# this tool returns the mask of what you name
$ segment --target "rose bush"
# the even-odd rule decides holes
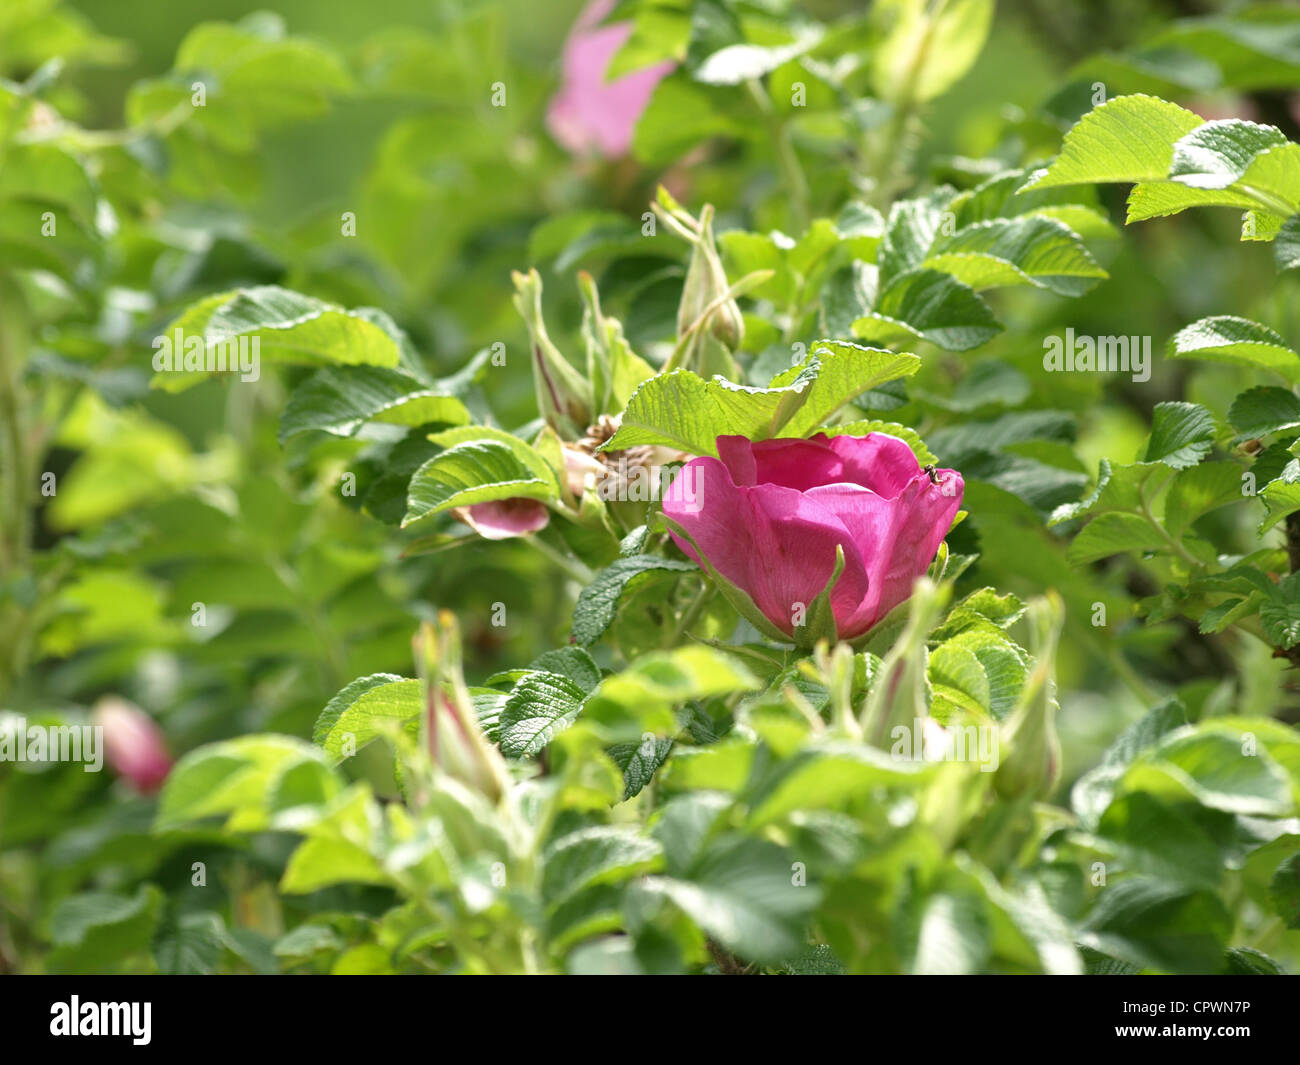
[[[233,23],[179,0],[144,34],[127,5],[7,4],[0,37],[0,970],[33,973],[1280,973],[1300,969],[1300,737],[1293,668],[1300,663],[1300,362],[1294,313],[1300,254],[1297,11],[1237,4],[1173,21],[1151,0],[1108,22],[1083,2],[996,5],[990,0],[693,1],[404,3],[404,24],[371,26],[377,11],[289,0]],[[72,742],[103,728],[107,773]],[[230,373],[232,352],[258,357],[257,372]]]

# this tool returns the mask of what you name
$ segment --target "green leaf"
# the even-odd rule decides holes
[[[1241,736],[1200,727],[1192,727],[1167,736],[1130,766],[1121,785],[1124,790],[1166,788],[1165,781],[1152,776],[1150,770],[1155,769],[1176,784],[1174,794],[1189,795],[1204,806],[1234,814],[1273,816],[1283,816],[1294,812],[1291,783],[1286,773],[1266,752],[1247,752]]]
[[[142,884],[132,897],[99,892],[88,892],[63,898],[54,908],[50,918],[50,938],[54,948],[47,962],[48,970],[54,973],[100,973],[116,971],[134,955],[148,951],[163,903],[162,893],[154,884]]]
[[[692,455],[716,456],[716,437],[723,435],[741,435],[758,441],[774,435],[806,401],[820,365],[813,367],[810,361],[794,380],[778,388],[756,388],[734,384],[718,376],[708,381],[689,371],[680,369],[657,375],[641,385],[631,399],[616,433],[604,446],[603,450],[619,450],[641,445],[661,445],[676,448]]]
[[[922,266],[949,273],[974,290],[1010,285],[1028,284],[1070,297],[1080,296],[1109,275],[1094,260],[1076,234],[1060,221],[1039,215],[1029,215],[1013,219],[993,219],[964,227],[951,236],[934,244]]]
[[[1071,798],[1073,808],[1086,825],[1094,825],[1111,800],[1115,786],[1128,766],[1140,755],[1155,745],[1163,736],[1187,723],[1187,715],[1183,705],[1174,698],[1155,706],[1136,722],[1124,730],[1103,754],[1097,766],[1081,777],[1074,786]]]
[[[499,721],[499,742],[503,753],[509,757],[527,757],[539,753],[557,733],[572,724],[582,708],[585,695],[582,689],[566,676],[544,671],[527,673],[517,684],[502,708]]]
[[[1222,882],[1224,872],[1222,856],[1218,844],[1182,806],[1164,802],[1144,791],[1118,797],[1108,805],[1097,826],[1097,834],[1118,846],[1125,871],[1157,877],[1166,882],[1185,884],[1192,887],[1215,888]]]
[[[900,942],[901,959],[905,972],[917,975],[951,975],[970,974],[983,970],[990,952],[992,937],[987,906],[981,894],[958,882],[953,889],[924,893],[912,889],[904,899],[897,918],[895,933]]]
[[[1067,550],[1067,560],[1073,565],[1084,565],[1120,552],[1153,550],[1165,545],[1165,541],[1159,532],[1142,515],[1121,513],[1104,513],[1092,520],[1076,537]]]
[[[588,698],[582,709],[584,718],[603,725],[613,733],[616,740],[627,742],[644,742],[646,731],[657,732],[677,731],[677,720],[670,710],[692,700],[755,690],[760,686],[753,674],[734,656],[712,648],[696,645],[641,656],[621,672],[606,676]]]
[[[1260,492],[1260,497],[1267,510],[1267,516],[1260,524],[1258,529],[1260,536],[1286,517],[1300,509],[1300,462],[1294,459],[1289,461],[1279,476],[1267,484]]]
[[[1275,238],[1274,251],[1277,267],[1280,272],[1291,271],[1300,268],[1300,215],[1294,215],[1281,226]]]
[[[319,430],[340,436],[352,436],[369,420],[412,427],[431,422],[464,426],[472,419],[460,398],[440,393],[402,372],[379,367],[360,367],[347,369],[326,369],[318,371],[293,390],[281,417],[279,436],[281,442],[294,434],[310,430]]]
[[[1285,970],[1274,960],[1261,952],[1251,948],[1230,948],[1225,954],[1226,970],[1227,975],[1286,975]]]
[[[313,730],[313,741],[335,760],[343,760],[346,746],[355,752],[375,738],[419,715],[423,709],[420,681],[382,673],[355,679],[332,698],[318,717]]]
[[[540,453],[523,441],[503,431],[480,426],[467,426],[430,435],[430,440],[447,449],[418,468],[409,484],[407,510],[401,524],[405,527],[430,516],[452,508],[511,498],[530,498],[546,502],[558,498],[559,491],[555,473]]]
[[[802,437],[829,421],[841,408],[866,392],[879,386],[914,374],[920,368],[920,360],[916,355],[864,347],[844,341],[824,340],[813,343],[809,356],[801,365],[782,372],[771,380],[769,387],[778,388],[791,385],[815,366],[816,374],[805,401],[778,430],[781,437]]]
[[[611,746],[607,753],[623,773],[625,783],[624,800],[630,799],[640,793],[653,777],[656,771],[663,765],[672,749],[673,741],[667,738],[652,740],[648,738],[636,743],[624,743]]]
[[[977,347],[1003,330],[991,310],[971,288],[946,273],[930,268],[907,271],[892,280],[879,295],[871,314],[853,321],[853,334],[864,340],[880,343],[906,342],[913,338],[921,338],[947,350],[962,351]]]
[[[994,10],[994,0],[958,0],[936,7],[919,0],[901,0],[878,7],[888,21],[888,32],[879,45],[873,61],[873,86],[882,99],[897,102],[926,102],[946,92],[970,70],[982,50],[992,25]]]
[[[228,815],[227,830],[259,830],[268,824],[273,789],[282,775],[303,760],[325,763],[325,755],[316,747],[294,737],[257,733],[198,748],[184,756],[173,768],[163,788],[157,818],[159,827],[165,828],[218,815]]]
[[[642,554],[621,557],[600,573],[580,594],[574,609],[572,628],[573,637],[581,646],[590,646],[601,637],[615,618],[622,596],[655,574],[699,571],[694,563]]]
[[[745,43],[730,45],[708,55],[693,71],[693,77],[698,82],[714,85],[737,85],[750,79],[761,78],[791,60],[806,53],[819,42],[823,34],[821,27],[814,24],[797,32],[794,39],[788,43],[767,46]]]
[[[1292,854],[1279,864],[1269,882],[1269,895],[1275,910],[1290,930],[1300,929],[1300,854]]]
[[[168,339],[202,337],[205,353],[256,341],[260,360],[305,365],[339,364],[396,367],[402,357],[397,342],[368,316],[276,286],[258,286],[210,297],[195,305],[170,324],[162,335]],[[175,392],[189,387],[205,377],[207,372],[184,370],[185,349],[174,344],[174,368],[155,372],[152,386]]]
[[[894,758],[886,752],[871,747],[831,742],[804,749],[763,786],[751,799],[751,825],[762,826],[780,820],[797,811],[842,808],[878,792],[881,788],[914,785],[922,779],[923,763]]]
[[[1228,420],[1242,437],[1255,438],[1283,430],[1300,427],[1300,398],[1288,389],[1267,386],[1253,388],[1239,394],[1233,402],[1228,413]]]
[[[1216,971],[1232,927],[1232,919],[1217,896],[1206,890],[1191,890],[1181,885],[1146,877],[1131,877],[1107,887],[1085,922],[1080,938],[1082,944],[1137,966],[1176,973],[1206,973]]]
[[[172,975],[210,975],[218,968],[225,939],[224,923],[218,914],[208,911],[183,914],[164,922],[154,940],[153,947],[154,959],[161,973]]]
[[[667,898],[717,942],[743,959],[774,963],[798,950],[804,940],[804,925],[820,898],[820,891],[815,885],[797,886],[793,884],[790,858],[778,847],[763,840],[734,836],[717,841],[685,878],[651,877],[643,882],[646,892]]]
[[[1138,94],[1108,100],[1083,117],[1066,135],[1060,153],[1050,167],[1034,175],[1023,188],[1030,189],[1089,183],[1163,181],[1168,174],[1176,141],[1204,122],[1199,116],[1172,103],[1150,96]]]
[[[1137,463],[1113,466],[1108,458],[1100,460],[1097,485],[1091,494],[1080,502],[1060,505],[1052,514],[1048,524],[1054,525],[1077,518],[1111,512],[1130,512],[1140,509],[1145,485],[1156,471],[1165,469],[1161,463]]]
[[[1169,348],[1170,357],[1186,357],[1272,371],[1291,383],[1300,382],[1300,356],[1274,331],[1253,321],[1233,316],[1217,316],[1199,320],[1184,328],[1172,338]]]
[[[1242,469],[1234,462],[1208,462],[1181,471],[1174,477],[1165,500],[1165,527],[1172,537],[1180,538],[1193,522],[1212,510],[1243,499]]]
[[[1161,462],[1175,469],[1183,469],[1196,465],[1210,452],[1215,434],[1215,421],[1209,411],[1197,404],[1181,402],[1157,403],[1153,413],[1153,425],[1143,462]]]
[[[56,145],[47,143],[14,143],[7,148],[0,172],[0,199],[19,199],[43,205],[65,208],[82,229],[92,231],[96,215],[96,196],[95,189],[82,166],[75,158]]]
[[[957,711],[1003,720],[1011,711],[1028,675],[1026,656],[1021,648],[995,628],[982,627],[963,632],[941,643],[929,653],[928,672],[934,691],[932,713],[941,720],[946,712]]]
[[[290,856],[279,885],[280,891],[289,894],[306,894],[340,883],[388,884],[391,880],[369,849],[378,819],[377,806],[367,784],[357,784],[336,798],[328,815],[309,827],[307,837]]]
[[[640,835],[629,827],[597,825],[577,830],[561,837],[547,847],[543,856],[542,895],[548,905],[553,906],[577,892],[594,886],[628,879],[652,871],[658,863],[662,850],[656,840]]]

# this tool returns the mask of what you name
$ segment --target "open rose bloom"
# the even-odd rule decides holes
[[[630,21],[601,26],[600,22],[613,9],[614,0],[594,0],[579,17],[564,48],[562,86],[548,108],[547,123],[554,137],[572,154],[616,158],[627,153],[631,145],[634,129],[656,86],[676,65],[666,61],[606,82],[606,68],[634,30]]]
[[[913,582],[928,569],[960,506],[964,489],[963,477],[952,469],[922,470],[912,450],[900,439],[878,432],[863,437],[818,435],[808,439],[776,439],[756,443],[738,435],[717,438],[718,458],[697,457],[684,467],[664,497],[663,510],[671,525],[673,538],[688,556],[725,579],[751,601],[759,616],[790,639],[834,575],[838,547],[843,553],[843,568],[828,597],[839,639],[851,640],[866,633],[911,594]]]

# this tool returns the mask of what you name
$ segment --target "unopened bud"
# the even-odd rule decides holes
[[[93,712],[95,724],[102,728],[104,758],[110,766],[139,792],[148,794],[157,791],[169,773],[172,763],[162,732],[152,718],[137,706],[117,696],[106,696],[98,701]]]
[[[509,777],[504,760],[482,732],[462,673],[459,631],[454,615],[444,610],[438,612],[437,624],[423,623],[414,640],[415,655],[425,700],[424,728],[428,749],[436,771],[444,773],[479,792],[494,802],[499,801],[509,787]]]
[[[1055,691],[1055,656],[1064,619],[1064,608],[1059,595],[1050,591],[1046,596],[1029,604],[1030,652],[1034,655],[1034,664],[1017,701],[1003,728],[1003,746],[1006,752],[994,778],[996,791],[1005,798],[1021,797],[1042,798],[1049,794],[1059,778],[1061,767],[1061,750],[1054,719],[1058,708]]]
[[[593,419],[592,389],[573,365],[568,362],[549,338],[542,313],[542,283],[539,273],[534,269],[526,275],[516,272],[512,275],[517,291],[514,302],[529,330],[535,390],[539,413],[564,439],[577,440]]]

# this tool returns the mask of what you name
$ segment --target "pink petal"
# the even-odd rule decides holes
[[[169,773],[172,763],[162,732],[151,717],[127,701],[116,697],[106,697],[97,704],[94,715],[95,723],[102,728],[104,758],[109,765],[138,791],[146,794],[157,790]]]
[[[964,484],[959,474],[951,470],[934,471],[939,483],[932,483],[929,474],[919,473],[892,499],[885,498],[866,488],[850,485],[826,485],[806,493],[838,518],[850,534],[865,563],[869,589],[859,604],[842,614],[835,611],[841,637],[851,639],[866,632],[896,606],[911,596],[913,582],[926,571],[960,507]]]
[[[469,525],[481,536],[490,540],[499,540],[523,536],[546,527],[549,521],[549,513],[545,505],[537,500],[519,497],[477,504],[465,508],[455,508],[452,512],[455,517]]]
[[[807,440],[794,438],[768,440],[755,443],[739,436],[718,437],[716,444],[720,456],[738,485],[773,484],[804,491],[817,485],[845,481],[844,462],[825,442],[824,436]]]
[[[884,433],[870,433],[863,437],[841,435],[829,439],[829,446],[844,462],[844,481],[862,485],[887,498],[896,498],[906,485],[921,473],[921,468],[911,448],[902,440]]]
[[[723,463],[710,457],[697,458],[683,468],[664,497],[664,513],[685,528],[710,564],[723,576],[747,593],[764,615],[782,632],[793,634],[796,603],[809,609],[832,575],[838,544],[845,548],[845,568],[831,595],[834,612],[849,612],[867,594],[867,580],[862,557],[835,515],[806,494],[778,485],[736,486]],[[699,563],[699,553],[674,533],[673,538],[687,555]]]
[[[607,68],[632,31],[632,23],[624,22],[602,27],[597,25],[613,8],[613,0],[598,0],[587,7],[575,24],[564,47],[562,87],[548,107],[547,124],[557,141],[574,154],[593,154],[612,159],[628,152],[636,125],[659,81],[676,66],[668,61],[608,82],[604,79]]]

